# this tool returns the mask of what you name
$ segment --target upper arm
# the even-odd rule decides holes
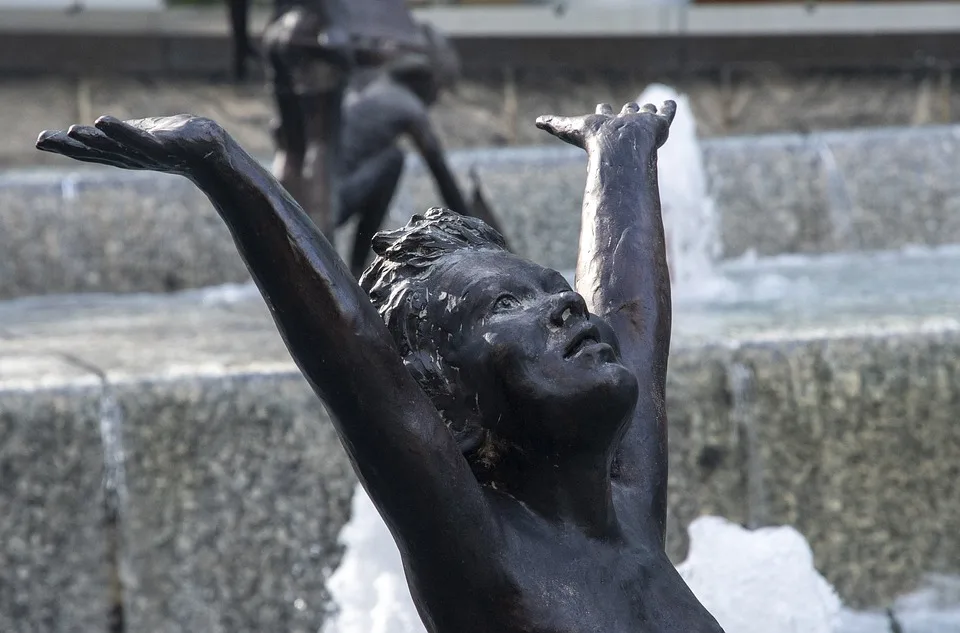
[[[639,526],[640,530],[661,542],[665,539],[666,519],[666,498],[668,469],[667,420],[665,396],[665,382],[667,367],[667,355],[662,346],[669,346],[669,325],[658,335],[650,332],[651,327],[656,333],[658,319],[653,318],[657,302],[651,297],[623,295],[623,288],[617,285],[617,272],[608,271],[608,292],[600,293],[604,299],[601,305],[596,305],[598,312],[613,329],[620,343],[621,360],[635,375],[639,384],[638,399],[615,455],[612,476],[618,491],[616,498],[618,512]]]
[[[385,329],[367,327],[336,351],[344,362],[337,370],[340,377],[337,394],[325,397],[336,420],[337,429],[358,475],[372,500],[404,547],[428,546],[441,549],[455,539],[458,546],[491,542],[495,524],[482,489],[437,410],[406,368],[391,341],[382,340],[388,334]]]

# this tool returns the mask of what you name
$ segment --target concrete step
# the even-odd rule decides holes
[[[960,183],[954,173],[960,151],[960,126],[706,140],[702,144],[708,187],[718,212],[721,257],[730,259],[749,254],[824,253],[960,243]],[[0,249],[0,297],[81,292],[164,292],[248,279],[227,231],[204,196],[184,179],[156,174],[82,168],[78,170],[9,171],[0,177]],[[466,187],[468,170],[475,167],[515,249],[534,260],[563,271],[574,267],[584,175],[583,152],[557,144],[533,148],[459,151],[450,158]],[[395,226],[440,200],[419,161],[411,159],[388,223]]]
[[[0,513],[0,631],[105,630],[102,625],[117,597],[109,591],[111,571],[119,572],[128,631],[317,631],[327,607],[324,580],[340,556],[335,537],[346,519],[355,479],[324,410],[293,365],[260,298],[248,284],[164,295],[89,295],[38,297],[0,303],[0,505],[17,511]],[[684,555],[684,526],[701,513],[720,514],[749,525],[792,523],[811,541],[818,566],[851,606],[880,606],[917,586],[926,572],[960,573],[960,492],[955,485],[960,454],[960,252],[948,250],[730,264],[723,271],[733,285],[710,301],[677,305],[668,394],[671,430],[670,552],[677,561]]]

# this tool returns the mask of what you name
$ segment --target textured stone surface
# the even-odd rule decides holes
[[[804,137],[786,135],[707,140],[702,143],[708,186],[718,214],[722,257],[736,258],[748,253],[763,255],[892,249],[913,245],[934,246],[960,242],[960,187],[951,170],[960,152],[960,127],[843,132]],[[207,199],[183,178],[100,169],[75,172],[13,173],[0,177],[0,250],[13,254],[0,262],[0,297],[67,292],[169,291],[249,278],[226,230]],[[469,171],[479,174],[485,196],[501,219],[512,248],[531,259],[564,271],[575,268],[585,171],[583,152],[557,143],[552,146],[454,152],[450,160],[466,191],[471,191]],[[421,162],[411,156],[387,224],[395,226],[442,201]]]
[[[831,228],[830,205],[817,142],[797,137],[746,138],[704,144],[704,160],[709,192],[721,217],[720,228],[721,252],[725,257],[736,257],[750,251],[762,255],[817,252],[833,250]]]
[[[103,455],[99,431],[101,389],[95,377],[53,356],[7,358],[0,341],[0,529],[0,631],[22,633],[88,633],[106,631],[111,608],[110,573],[102,491]],[[28,377],[34,389],[20,389]]]
[[[838,172],[837,187],[843,192],[835,204],[835,230],[840,246],[846,249],[882,249],[908,244],[934,245],[960,242],[960,183],[956,176],[956,166],[960,161],[960,127],[909,131],[889,130],[867,134],[860,132],[842,136],[832,134],[828,142]]]
[[[651,81],[665,82],[690,95],[700,134],[705,137],[877,126],[901,126],[956,122],[960,116],[960,81],[956,80],[956,70],[934,68],[898,73],[793,73],[770,67],[748,71],[736,71],[720,75],[688,72],[675,76],[646,76],[641,67],[634,73],[612,72],[599,68],[589,72],[554,72],[546,74],[528,68],[467,78],[434,109],[443,142],[453,148],[548,142],[547,135],[535,129],[532,122],[540,114],[576,114],[602,100],[618,104],[634,99]],[[0,166],[60,164],[63,159],[33,150],[33,142],[41,129],[61,127],[106,113],[135,117],[184,112],[216,117],[251,150],[268,153],[271,148],[266,123],[272,113],[271,97],[260,84],[240,86],[206,81],[93,76],[76,78],[4,78],[0,87],[0,120],[11,133],[0,140]]]
[[[124,500],[120,514],[121,556],[125,618],[131,630],[166,632],[279,630],[304,633],[318,630],[327,608],[324,581],[340,556],[335,537],[346,519],[355,479],[324,409],[293,365],[263,305],[246,290],[225,288],[216,293],[190,293],[165,297],[30,299],[0,304],[0,321],[8,327],[0,370],[31,397],[46,378],[64,355],[97,369],[108,383],[109,431],[124,456]],[[11,418],[20,424],[19,406],[29,413],[29,401],[11,404]],[[89,380],[87,374],[71,377],[76,366],[61,369],[64,381]],[[105,583],[83,579],[92,589]]]
[[[772,345],[750,346],[738,351],[735,360],[755,375],[756,390],[753,401],[746,404],[754,440],[750,453],[759,475],[750,503],[757,523],[794,525],[812,542],[819,568],[853,606],[881,604],[905,590],[913,590],[925,571],[955,571],[960,557],[960,535],[954,527],[960,522],[960,493],[955,484],[960,472],[960,427],[956,424],[960,402],[960,335],[950,332],[815,340],[795,346]]]
[[[125,604],[129,630],[163,633],[289,631],[293,633],[315,633],[323,623],[328,598],[324,583],[340,556],[336,536],[347,518],[355,478],[321,404],[294,368],[285,372],[224,375],[155,381],[125,380],[116,386],[118,402],[123,412],[123,436],[129,492],[123,520]]]
[[[112,387],[126,456],[128,497],[123,516],[127,616],[147,630],[272,630],[273,623],[299,632],[317,624],[322,616],[322,578],[337,558],[334,536],[345,517],[354,480],[321,407],[298,376],[263,305],[248,285],[165,296],[42,298],[0,303],[6,376],[25,389],[30,377],[77,371],[75,363],[57,370],[64,353],[101,370]],[[957,266],[947,267],[939,302],[909,297],[909,305],[897,306],[869,288],[861,292],[875,301],[858,305],[854,285],[838,286],[819,299],[792,294],[773,311],[758,303],[741,303],[725,310],[678,305],[668,390],[671,427],[670,553],[679,561],[686,550],[681,530],[696,516],[713,512],[750,525],[793,524],[811,541],[818,566],[849,603],[877,606],[914,587],[924,571],[959,572],[960,546],[955,529],[960,502],[954,484],[960,459],[960,438],[955,422],[960,414],[960,325],[938,316],[958,313]],[[927,268],[912,268],[909,260],[863,262],[884,284],[919,285],[912,277],[897,278],[886,269],[923,277]],[[806,271],[818,289],[842,270],[860,273],[849,261]]]
[[[743,524],[748,520],[747,475],[744,447],[734,411],[731,409],[727,373],[730,351],[720,346],[708,347],[675,347],[670,362],[667,387],[667,404],[670,428],[669,458],[670,462],[667,549],[672,561],[676,564],[686,559],[689,545],[688,524],[701,515],[719,515]]]
[[[150,291],[159,292],[248,279],[247,272],[224,225],[207,199],[186,179],[155,174],[128,173],[120,175],[106,170],[85,170],[73,173],[43,174],[9,174],[0,178],[0,223],[5,227],[0,236],[0,251],[9,254],[0,261],[0,297],[53,293]]]

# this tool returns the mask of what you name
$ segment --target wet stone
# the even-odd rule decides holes
[[[830,134],[828,144],[835,158],[846,200],[837,213],[839,246],[845,250],[864,250],[898,248],[907,245],[924,245],[933,246],[960,242],[960,181],[956,176],[956,166],[960,161],[960,128],[935,127],[919,130],[885,130],[869,133]]]
[[[747,523],[746,462],[735,412],[728,405],[730,400],[727,374],[731,352],[719,346],[675,348],[671,356],[666,390],[669,427],[669,458],[667,551],[675,565],[686,558],[689,540],[686,528],[696,517],[704,515],[719,515],[739,523]]]
[[[734,360],[754,372],[758,388],[747,418],[755,436],[751,451],[760,479],[752,483],[751,510],[761,524],[791,524],[811,542],[817,565],[850,606],[882,606],[898,595],[915,589],[926,571],[960,573],[960,534],[953,526],[960,524],[960,491],[955,484],[960,473],[960,427],[956,424],[960,403],[960,334],[950,331],[810,341],[801,346],[751,345],[738,351]]]
[[[832,229],[828,183],[825,178],[819,149],[815,141],[807,141],[799,137],[777,136],[760,139],[744,138],[703,143],[704,160],[709,194],[713,197],[720,219],[721,257],[732,258],[751,252],[761,255],[773,255],[783,253],[814,253],[832,250]]]
[[[960,242],[960,186],[950,170],[960,146],[960,127],[844,132],[705,140],[701,143],[709,193],[718,214],[721,259],[746,255],[813,254]],[[206,198],[183,178],[130,172],[89,170],[30,176],[16,173],[0,177],[0,251],[14,254],[0,263],[0,298],[62,292],[162,292],[249,279],[227,231]],[[470,170],[480,175],[484,194],[501,221],[511,246],[522,255],[562,271],[574,269],[578,244],[585,164],[583,151],[556,142],[545,146],[452,152],[449,160],[467,196],[471,191]],[[420,160],[411,153],[385,228],[405,224],[413,214],[444,203]],[[336,243],[346,245],[349,236],[341,231]]]

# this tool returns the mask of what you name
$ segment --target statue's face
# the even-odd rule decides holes
[[[574,292],[561,274],[505,252],[468,251],[452,255],[430,290],[441,311],[442,329],[453,334],[444,358],[457,368],[464,385],[476,393],[484,425],[502,437],[524,445],[542,445],[546,439],[553,443],[609,443],[635,405],[637,394],[636,376],[620,362],[619,346],[615,333],[603,319],[588,313],[582,298]]]

